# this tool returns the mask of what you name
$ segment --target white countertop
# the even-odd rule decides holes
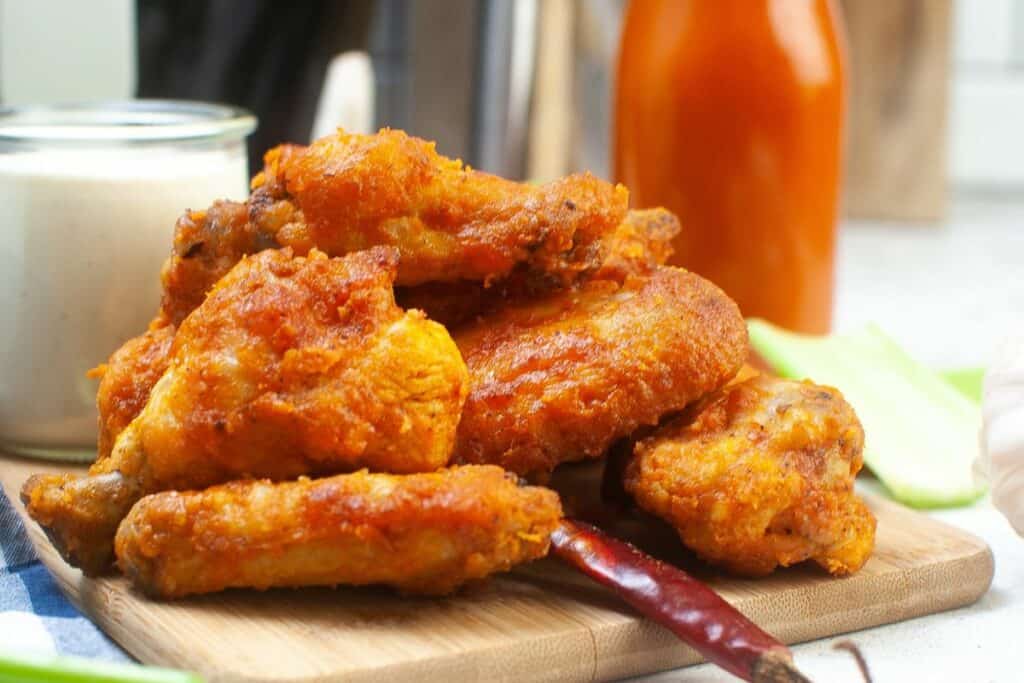
[[[986,365],[998,341],[1012,331],[1024,331],[1024,195],[1017,201],[962,197],[953,202],[948,218],[943,225],[849,221],[842,225],[838,249],[835,330],[842,332],[874,320],[918,359],[939,368]]]
[[[938,367],[978,366],[986,364],[999,340],[1014,330],[1024,330],[1024,197],[1019,204],[1000,198],[958,197],[944,225],[917,225],[848,221],[842,226],[839,247],[835,328],[842,332],[873,320],[920,360]],[[1024,632],[1024,542],[986,500],[972,507],[934,512],[934,516],[982,537],[991,547],[995,558],[995,577],[989,593],[969,607],[793,647],[798,665],[813,681],[861,681],[850,654],[833,650],[835,642],[852,638],[863,650],[875,681],[984,682],[1024,681],[1024,665],[1021,661]],[[735,681],[731,676],[708,664],[636,679],[649,683]]]

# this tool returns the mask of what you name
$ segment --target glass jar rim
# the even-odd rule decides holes
[[[182,141],[210,141],[244,139],[256,128],[257,121],[252,113],[239,107],[195,101],[143,99],[138,100],[11,107],[0,107],[0,143],[39,143],[67,145],[122,144],[149,144]]]

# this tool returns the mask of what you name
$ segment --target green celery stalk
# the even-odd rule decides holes
[[[108,662],[76,657],[17,654],[0,648],[0,683],[202,683],[202,679],[194,674],[170,669]]]
[[[973,401],[980,404],[982,400],[982,391],[984,375],[985,372],[983,368],[959,368],[955,369],[940,370],[941,376],[958,390]]]
[[[962,505],[975,501],[987,491],[985,485],[974,477],[971,467],[978,452],[979,406],[946,380],[915,361],[874,325],[851,334],[817,337],[790,333],[761,320],[748,320],[751,344],[781,376],[799,379],[806,378],[838,388],[855,409],[865,429],[865,462],[895,499],[914,507],[929,508]]]

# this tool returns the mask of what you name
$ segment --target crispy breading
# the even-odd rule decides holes
[[[873,550],[875,518],[853,491],[854,478],[862,465],[863,431],[855,413],[837,390],[804,382],[789,381],[762,375],[727,387],[705,399],[637,444],[625,473],[625,486],[642,508],[668,521],[678,532],[684,544],[706,560],[737,574],[759,576],[803,560],[812,560],[834,574],[847,574],[859,570]]]
[[[90,372],[90,376],[100,379],[96,400],[99,417],[98,459],[108,457],[116,438],[143,409],[153,387],[167,368],[175,327],[157,318],[144,334],[129,340],[113,353],[107,361]]]
[[[271,214],[278,243],[301,249],[316,247],[331,254],[343,254],[375,245],[396,246],[402,255],[397,284],[466,280],[485,281],[503,277],[521,262],[538,272],[572,281],[578,273],[600,263],[602,239],[625,217],[628,193],[588,174],[572,175],[537,187],[465,168],[461,162],[437,154],[434,144],[394,130],[385,129],[372,136],[339,132],[321,139],[305,148],[288,147],[268,152],[264,172],[255,178],[250,219],[260,224],[264,213]],[[276,203],[284,201],[292,206],[292,212],[281,212]]]
[[[448,594],[464,583],[546,555],[550,534],[560,521],[561,509],[556,493],[542,488],[518,486],[514,477],[494,466],[469,466],[430,473],[399,476],[361,472],[317,480],[301,479],[295,482],[239,481],[197,492],[155,494],[139,500],[121,525],[116,538],[118,563],[125,574],[150,595],[166,599],[236,587],[387,584],[409,593]]]
[[[208,209],[187,211],[176,221],[171,255],[162,267],[161,276],[163,291],[158,318],[176,326],[201,304],[216,282],[230,271],[243,256],[279,246],[273,236],[249,221],[249,205],[230,201],[216,201]]]
[[[538,300],[511,306],[453,333],[469,369],[471,387],[456,440],[455,462],[497,464],[519,474],[542,479],[559,463],[601,456],[616,439],[630,434],[642,425],[650,425],[727,382],[743,364],[747,348],[746,327],[737,307],[721,290],[696,275],[680,269],[659,266],[648,276],[627,278],[623,285],[609,280],[595,280]]]
[[[267,152],[264,170],[253,179],[253,192],[247,203],[217,202],[207,211],[187,212],[176,225],[173,253],[163,269],[163,316],[176,324],[201,302],[205,293],[241,256],[271,247],[292,246],[299,255],[316,248],[334,257],[378,245],[395,246],[402,256],[396,282],[401,285],[465,280],[483,282],[504,278],[517,267],[569,284],[582,272],[596,268],[603,257],[604,238],[624,219],[629,195],[622,186],[614,186],[588,174],[574,175],[537,187],[465,168],[461,162],[438,155],[433,144],[394,130],[385,129],[374,135],[349,134],[341,131],[305,146],[284,145]]]
[[[270,248],[289,246],[300,256],[315,248],[335,257],[381,244],[395,246],[402,256],[396,279],[401,286],[428,283],[427,301],[410,301],[442,316],[442,323],[468,318],[484,306],[467,300],[472,296],[495,298],[483,285],[515,275],[516,291],[537,292],[567,285],[601,265],[608,236],[626,216],[628,192],[587,174],[571,176],[540,186],[514,182],[470,169],[435,152],[434,144],[387,128],[373,136],[338,132],[306,146],[283,145],[266,153],[264,170],[253,179],[253,192],[246,203],[218,201],[206,210],[186,211],[176,223],[172,253],[162,268],[163,297],[155,325],[179,325],[204,299],[211,288],[243,257]],[[130,412],[101,401],[100,421],[111,426],[101,433],[99,452],[106,453]],[[107,394],[144,393],[145,375],[136,380],[117,372],[107,380]],[[128,341],[116,354],[129,369],[143,369],[144,358],[131,358],[147,340],[143,337]]]
[[[334,473],[362,468],[399,473],[433,470],[447,463],[468,384],[465,365],[446,330],[417,312],[404,312],[394,304],[392,285],[399,257],[395,249],[380,247],[334,260],[315,250],[306,258],[292,256],[290,250],[269,250],[243,260],[220,281],[201,306],[182,322],[173,340],[168,368],[154,388],[143,411],[118,437],[110,457],[95,462],[86,479],[46,476],[32,477],[21,491],[30,515],[44,527],[64,557],[88,573],[102,572],[110,563],[115,527],[137,497],[160,490],[195,488],[247,476],[287,479],[305,474]]]
[[[631,275],[649,274],[659,266],[664,265],[673,252],[672,241],[681,230],[678,218],[663,207],[643,210],[631,210],[606,241],[606,254],[594,277],[600,279],[609,279],[622,282]]]
[[[425,283],[414,287],[404,287],[396,289],[396,297],[402,307],[423,310],[428,316],[452,329],[508,305],[544,296],[565,287],[565,282],[518,266],[509,276],[496,281],[484,283],[470,281]],[[588,279],[607,279],[622,283],[631,275],[648,274],[664,263],[672,253],[671,240],[680,231],[678,220],[670,211],[659,209],[629,211],[623,221],[604,240],[604,259],[597,268],[580,273],[580,281]]]

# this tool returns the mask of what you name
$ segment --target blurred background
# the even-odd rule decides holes
[[[440,149],[483,169],[515,176],[557,175],[580,167],[608,176],[612,90],[625,0],[319,0],[288,4],[262,0],[0,0],[0,102],[7,105],[141,97],[205,99],[244,106],[259,114],[260,128],[252,143],[257,156],[281,140],[306,141],[314,134],[318,104],[350,126],[395,126],[438,141]],[[956,187],[1010,191],[1023,185],[1024,121],[1024,3],[1020,0],[866,0],[844,3],[854,88],[850,135],[850,188],[846,203],[851,214],[907,214],[926,218],[941,214],[945,177]],[[896,203],[871,183],[864,166],[888,174],[916,171],[921,187]],[[332,60],[346,52],[356,52],[355,68],[330,69]],[[912,158],[927,148],[933,168],[921,168]],[[350,80],[343,96],[330,79]],[[870,99],[858,107],[858,94]]]
[[[614,180],[615,90],[626,4],[621,0],[313,0],[299,3],[247,0],[0,0],[0,103],[16,105],[140,97],[206,100],[243,106],[258,115],[259,127],[249,141],[250,170],[256,170],[264,150],[282,141],[306,142],[339,126],[364,133],[389,125],[438,142],[439,150],[479,168],[511,177],[541,180],[583,169]],[[839,206],[842,221],[838,239],[833,328],[841,329],[875,319],[924,360],[941,365],[985,362],[995,339],[1014,326],[1024,307],[1024,208],[1018,206],[1024,175],[1024,0],[852,0],[834,5],[845,27],[847,96]]]

